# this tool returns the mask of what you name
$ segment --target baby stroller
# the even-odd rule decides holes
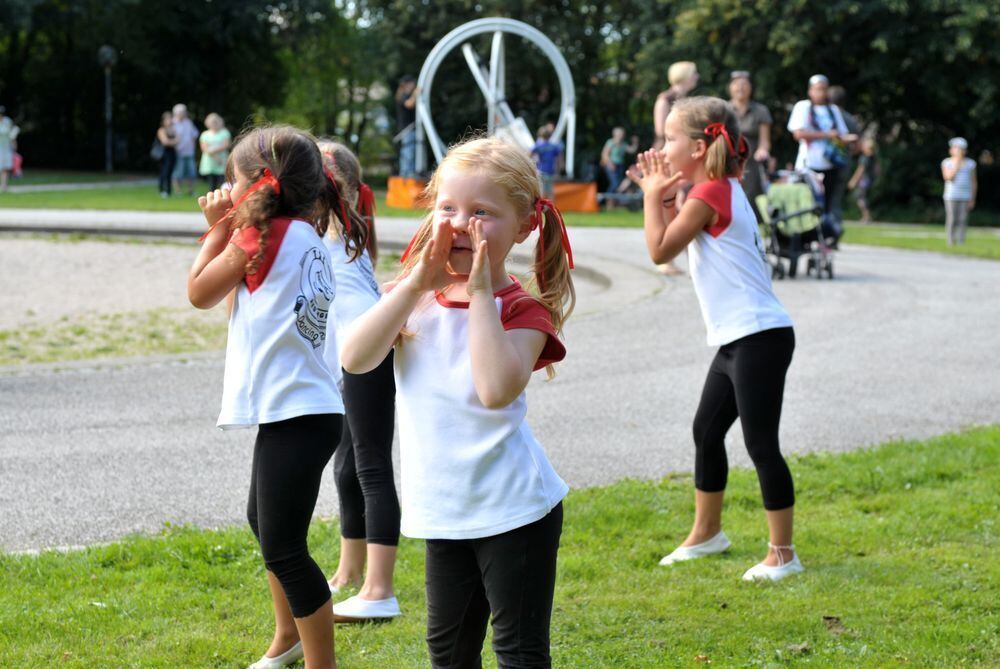
[[[762,219],[763,236],[767,239],[766,252],[772,268],[772,278],[784,279],[786,272],[784,260],[788,260],[787,277],[796,277],[799,257],[807,256],[807,273],[821,279],[824,273],[832,280],[834,274],[832,252],[823,232],[822,219],[822,186],[811,172],[780,172],[782,180],[771,185],[766,195],[756,196],[755,202]]]

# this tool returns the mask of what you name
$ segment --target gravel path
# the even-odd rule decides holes
[[[165,521],[211,527],[243,522],[252,431],[222,433],[213,429],[222,383],[222,355],[204,354],[163,359],[0,370],[0,549],[20,550],[108,541],[134,531],[156,531]],[[782,428],[783,447],[787,452],[844,451],[899,437],[922,437],[1000,420],[1000,376],[997,334],[1000,330],[1000,263],[860,246],[846,249],[837,259],[838,279],[832,282],[803,279],[776,283],[776,290],[795,320],[798,346],[789,376]],[[604,484],[626,477],[658,477],[692,467],[690,423],[712,351],[704,345],[704,330],[689,279],[665,279],[650,271],[639,230],[575,229],[571,232],[579,266],[580,304],[565,333],[570,354],[554,381],[532,380],[529,419],[560,473],[574,486]],[[12,251],[6,238],[0,242],[0,281],[19,287],[3,297],[0,312],[21,312],[59,296],[59,285],[74,296],[58,309],[105,309],[175,303],[193,248],[91,243],[68,244],[33,241]],[[326,477],[316,512],[334,516],[338,507],[331,475]],[[413,224],[386,220],[379,236],[398,243],[406,240]],[[729,434],[732,464],[748,465],[738,428]],[[128,269],[110,276],[100,271],[115,253],[129,255]],[[6,267],[17,264],[41,279],[29,281]]]

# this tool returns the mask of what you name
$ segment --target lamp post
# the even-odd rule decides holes
[[[111,68],[116,64],[118,56],[117,50],[109,45],[103,45],[98,51],[98,62],[104,68],[105,76],[105,117],[106,131],[105,154],[105,170],[110,174],[113,170],[112,104],[111,81]]]

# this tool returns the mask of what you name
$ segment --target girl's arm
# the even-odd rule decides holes
[[[488,246],[482,231],[482,222],[477,218],[469,228],[476,252],[466,288],[470,297],[469,309],[471,370],[477,395],[484,406],[491,409],[503,408],[511,403],[523,392],[529,381],[535,365],[547,341],[548,334],[539,330],[529,329],[505,330],[497,310],[489,271]]]
[[[420,260],[410,273],[400,281],[363,315],[357,318],[348,330],[340,352],[342,367],[351,374],[361,374],[373,370],[383,361],[395,343],[410,314],[425,293],[439,289],[464,278],[451,272],[447,266],[451,247],[452,229],[449,221],[440,221],[435,224],[434,235],[423,250]]]
[[[699,200],[687,201],[678,213],[676,203],[682,177],[680,173],[670,175],[669,169],[659,151],[645,151],[639,155],[638,166],[630,167],[629,176],[640,185],[644,194],[644,229],[647,248],[653,262],[659,264],[668,262],[681,253],[700,231],[712,223],[716,214],[708,205]]]
[[[211,309],[233,291],[244,277],[247,260],[246,253],[235,245],[229,243],[230,232],[227,225],[216,225],[209,232],[189,273],[188,282],[188,296],[192,305],[200,309]],[[199,198],[199,205],[202,209],[208,222],[213,225],[231,208],[232,204],[228,191],[217,190]]]
[[[653,114],[654,136],[654,147],[658,141],[661,147],[664,136],[664,127],[665,121],[669,113],[669,102],[664,94],[657,97],[654,106]]]

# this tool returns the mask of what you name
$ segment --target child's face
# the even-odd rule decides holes
[[[615,128],[612,133],[612,137],[615,142],[620,142],[624,140],[625,134],[624,129],[619,128]]]
[[[523,241],[530,232],[529,217],[518,218],[515,205],[508,197],[505,191],[488,176],[479,172],[450,168],[446,168],[439,181],[434,213],[435,222],[444,220],[449,222],[453,230],[453,241],[449,261],[455,273],[466,274],[471,270],[474,250],[469,232],[472,218],[479,218],[483,224],[483,232],[487,242],[492,279],[496,282],[506,277],[505,260],[513,244]]]
[[[960,159],[964,158],[965,150],[958,146],[949,146],[949,152],[950,156],[956,159]]]
[[[704,144],[690,138],[684,131],[677,113],[670,113],[667,118],[664,126],[665,144],[662,151],[668,162],[672,173],[681,172],[685,177],[690,178],[698,164],[699,158],[704,156]]]

